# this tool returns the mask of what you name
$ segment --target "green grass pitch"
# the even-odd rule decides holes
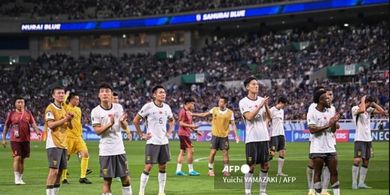
[[[32,195],[45,194],[45,184],[48,171],[45,144],[42,142],[31,142],[31,158],[27,159],[25,163],[25,168],[24,181],[28,184],[19,186],[13,184],[13,178],[11,152],[9,147],[0,149],[0,195]],[[341,183],[341,193],[344,195],[350,194],[357,195],[373,194],[382,195],[389,194],[389,143],[385,142],[379,143],[373,143],[374,153],[374,157],[370,163],[366,183],[374,188],[365,190],[351,190],[351,171],[353,152],[353,143],[338,143],[337,147],[339,162],[339,179]],[[195,159],[199,159],[194,164],[194,168],[202,174],[197,177],[183,176],[175,176],[176,162],[179,145],[178,141],[172,141],[170,144],[172,159],[168,164],[167,173],[166,195],[173,195],[198,194],[243,194],[243,188],[236,187],[232,189],[215,189],[214,183],[214,179],[207,176],[207,157],[209,153],[209,143],[203,142],[194,142],[195,150]],[[271,195],[301,195],[307,193],[307,185],[305,172],[306,168],[308,153],[308,143],[287,143],[287,152],[285,164],[285,173],[297,179],[292,183],[273,183],[268,185],[267,189],[267,193]],[[72,157],[68,164],[70,175],[69,179],[72,184],[66,185],[62,185],[59,194],[64,195],[87,194],[101,194],[101,188],[102,180],[99,176],[98,149],[98,142],[87,142],[90,154],[89,166],[94,172],[87,177],[94,183],[92,185],[78,184],[79,172],[79,163],[75,155]],[[129,169],[131,173],[133,194],[138,194],[139,186],[139,178],[143,167],[145,142],[133,142],[125,141],[125,145],[129,164]],[[232,162],[245,159],[244,143],[237,144],[232,141],[230,149],[230,155]],[[157,167],[153,167],[146,190],[147,195],[156,195],[158,192]],[[114,179],[112,187],[113,194],[121,194],[121,183]],[[269,176],[276,176],[277,160],[272,160]],[[252,190],[252,194],[258,194],[259,186],[254,184]],[[216,159],[219,163],[221,160],[221,153],[219,152]],[[188,171],[187,165],[183,164],[183,170]],[[256,169],[257,176],[260,169]]]

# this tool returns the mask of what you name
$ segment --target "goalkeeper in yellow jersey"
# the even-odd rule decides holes
[[[72,129],[67,129],[67,140],[68,160],[71,154],[79,154],[81,159],[81,167],[79,183],[83,184],[91,184],[93,183],[86,178],[88,166],[89,155],[87,147],[83,139],[82,134],[83,130],[81,120],[82,116],[80,107],[78,107],[80,100],[79,96],[75,93],[71,93],[67,91],[64,102],[64,106],[66,111],[73,114],[73,118],[71,122],[72,124]],[[68,184],[67,175],[67,169],[64,169],[62,176],[62,184]]]

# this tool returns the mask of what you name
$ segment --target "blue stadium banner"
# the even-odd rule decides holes
[[[285,133],[285,137],[287,142],[309,142],[310,133],[308,129],[305,121],[286,121],[284,125]],[[389,141],[389,128],[390,124],[388,119],[373,119],[371,122],[371,134],[374,142],[384,142]],[[335,135],[337,142],[353,142],[355,137],[355,125],[352,120],[340,121],[340,129],[338,129]],[[192,140],[202,141],[206,141],[206,142],[211,140],[211,125],[208,123],[199,124],[198,130],[204,134],[202,136],[198,136],[194,134],[190,135]],[[88,125],[83,125],[83,138],[86,140],[98,140],[101,138],[94,131],[92,126]],[[245,141],[245,124],[241,122],[237,123],[238,134],[242,143]],[[134,125],[128,125],[133,138],[133,140],[140,140],[139,136],[136,132]],[[177,134],[179,126],[176,123],[173,134],[170,138],[172,140],[180,140]],[[31,141],[38,141],[38,137],[35,132],[31,132]],[[229,136],[229,140],[234,141],[234,133],[231,131],[228,136]],[[0,124],[0,133],[2,133],[5,124]],[[122,131],[123,139],[128,139],[126,133]],[[141,125],[141,129],[145,131],[145,126]],[[8,132],[6,139],[9,139],[9,134]],[[39,126],[40,129],[43,129],[43,126]]]
[[[343,9],[361,6],[370,6],[375,5],[388,4],[390,0],[323,0],[321,1],[302,2],[273,5],[263,5],[258,7],[254,7],[241,9],[233,9],[218,11],[201,12],[188,14],[181,14],[157,17],[147,17],[116,20],[94,21],[71,22],[59,23],[22,23],[19,29],[23,32],[42,32],[46,31],[50,32],[63,31],[80,31],[103,30],[131,29],[168,26],[184,24],[193,24],[217,21],[225,21],[258,17],[273,16],[284,14],[291,14],[337,9],[343,8]]]

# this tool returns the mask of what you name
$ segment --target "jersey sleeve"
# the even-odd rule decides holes
[[[367,112],[370,114],[374,113],[374,112],[376,109],[372,107],[368,107],[370,108],[367,108]]]
[[[124,114],[124,110],[122,105],[121,104],[117,104],[119,113]]]
[[[11,124],[11,113],[13,112],[9,112],[6,119],[5,124],[6,127],[9,127]]]
[[[182,109],[180,109],[178,116],[178,120],[181,121],[185,121],[186,117],[185,111],[182,107]],[[168,117],[169,119],[169,116]]]
[[[358,114],[359,107],[357,106],[352,107],[352,108],[351,112],[352,110],[352,115],[355,116]]]
[[[230,121],[234,121],[235,120],[234,116],[234,112],[232,110],[231,112],[231,116]]]
[[[30,116],[29,124],[34,124],[35,122],[35,120],[31,112],[28,112]]]
[[[311,111],[309,111],[307,115],[307,124],[310,125],[315,125],[316,123],[315,116],[313,112]]]
[[[96,109],[93,109],[91,113],[91,116],[92,126],[96,126],[101,125],[102,122],[98,112]]]
[[[167,115],[168,113],[168,117],[169,119],[173,118],[173,114],[171,109],[168,105],[168,111]]]
[[[149,113],[148,114],[149,110],[149,106],[150,108],[149,104],[145,104],[138,113],[138,115],[139,115],[143,118],[145,118]]]
[[[51,110],[50,106],[46,109],[45,114],[45,121],[55,120],[54,113],[52,109]]]
[[[210,109],[208,113],[213,114],[214,109],[217,109],[215,107],[211,109]]]
[[[250,112],[251,110],[249,106],[250,105],[247,105],[244,101],[240,101],[239,104],[240,111],[243,116],[246,112]]]
[[[277,117],[277,113],[274,111],[276,110],[275,107],[271,107],[273,108],[270,108],[271,115],[271,119],[273,119]]]

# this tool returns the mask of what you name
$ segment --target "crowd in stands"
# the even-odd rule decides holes
[[[151,1],[137,0],[111,0],[109,1],[101,0],[26,0],[14,1],[4,0],[0,6],[0,15],[12,17],[16,17],[38,19],[64,19],[69,20],[92,19],[113,18],[134,17],[156,15],[161,15],[185,12],[190,12],[200,10],[212,10],[219,9],[252,5],[285,2],[295,0],[210,0],[206,1],[190,0],[155,0]]]
[[[236,121],[242,120],[238,108],[238,101],[247,95],[243,87],[229,88],[222,84],[226,81],[241,81],[249,76],[253,75],[262,80],[269,79],[272,85],[262,84],[260,88],[260,96],[271,96],[270,106],[274,105],[276,100],[282,95],[288,97],[290,104],[285,111],[285,118],[289,120],[304,120],[309,105],[312,101],[312,91],[315,86],[320,85],[331,88],[334,93],[334,106],[343,114],[343,118],[351,118],[350,108],[357,103],[362,95],[369,94],[377,98],[380,104],[388,111],[389,107],[389,78],[384,76],[384,71],[388,72],[389,56],[387,50],[389,46],[389,39],[388,22],[381,22],[376,24],[351,26],[347,28],[340,26],[321,27],[307,32],[293,30],[278,32],[262,32],[250,33],[240,36],[228,36],[222,37],[215,41],[208,41],[206,45],[199,49],[194,48],[184,53],[182,57],[170,59],[160,59],[151,54],[127,54],[120,57],[116,57],[109,55],[91,54],[77,59],[67,55],[61,54],[52,55],[44,54],[25,65],[19,65],[1,69],[0,73],[2,84],[0,88],[0,123],[4,122],[6,114],[13,106],[13,96],[22,95],[27,99],[27,108],[32,111],[38,121],[43,123],[44,109],[51,100],[50,89],[55,85],[60,84],[80,95],[84,124],[90,124],[90,111],[98,104],[97,89],[101,81],[108,81],[120,96],[120,100],[131,120],[144,103],[151,100],[150,90],[153,85],[160,84],[175,76],[191,73],[199,73],[208,72],[205,84],[173,85],[167,85],[167,102],[176,114],[186,96],[196,99],[196,112],[206,111],[217,105],[217,97],[222,95],[228,97],[230,101],[229,105],[235,112]],[[320,81],[316,80],[311,81],[309,75],[323,67],[339,64],[366,64],[359,71],[358,75],[341,78],[332,78]],[[308,42],[307,47],[298,49],[291,47],[297,42]]]

